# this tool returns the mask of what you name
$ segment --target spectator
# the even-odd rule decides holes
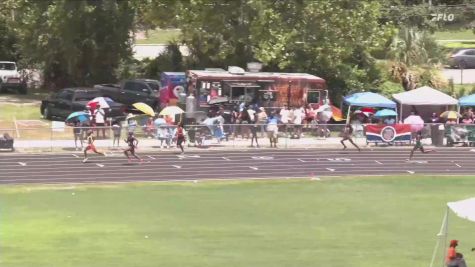
[[[98,103],[97,106],[95,110],[93,112],[93,118],[95,119],[96,133],[96,137],[99,138],[99,133],[102,129],[102,137],[105,138],[106,138],[106,136],[105,131],[106,133],[105,124],[105,112]]]
[[[280,120],[283,125],[282,126],[284,132],[287,132],[288,125],[290,121],[290,115],[291,115],[287,105],[284,105],[282,109],[281,109],[279,114],[280,116]]]
[[[162,115],[160,115],[155,119],[154,123],[156,130],[156,137],[160,142],[160,148],[163,148],[163,143],[164,141],[166,145],[168,148],[169,144],[167,141],[169,132],[168,129],[167,124],[165,120]]]
[[[76,121],[73,126],[74,139],[75,145],[76,150],[82,150],[83,148],[83,130],[79,121]],[[80,143],[81,147],[79,148],[77,144],[78,140]]]
[[[295,138],[300,138],[300,137],[302,133],[302,122],[305,115],[304,109],[301,107],[299,108],[294,108],[292,114],[293,112],[293,121],[294,127],[293,136],[295,136]]]
[[[315,118],[315,111],[310,103],[309,103],[305,109],[304,126],[305,127],[309,127],[312,123]]]
[[[473,122],[472,118],[470,117],[468,113],[464,113],[462,121],[462,124],[472,124]]]
[[[268,119],[267,126],[267,131],[270,143],[271,148],[273,147],[277,148],[278,136],[278,129],[279,119],[275,113],[276,112],[272,112]]]
[[[257,122],[260,126],[261,130],[261,137],[264,137],[265,129],[265,128],[267,121],[268,117],[264,107],[260,107],[259,110],[259,112],[257,114]]]
[[[440,119],[438,115],[436,115],[438,114],[434,112],[433,114],[432,112],[432,114],[428,121],[430,123],[440,123]]]
[[[145,125],[144,126],[144,132],[146,137],[149,138],[153,138],[153,137],[155,130],[154,123],[154,119],[153,117],[149,117],[146,121]]]
[[[456,252],[456,248],[458,245],[458,240],[451,240],[450,243],[447,253],[446,259],[446,263],[447,267],[466,267],[466,264],[462,254]]]
[[[393,125],[397,122],[396,121],[395,117],[391,116],[387,117],[384,120],[384,124],[389,125]]]
[[[121,133],[122,129],[122,125],[121,125],[120,121],[114,121],[112,126],[113,138],[113,147],[114,147],[116,143],[117,145],[115,146],[119,147],[120,143]]]
[[[134,117],[130,112],[126,118],[128,130],[128,133],[133,132],[131,133],[135,132],[136,126],[137,128],[137,123],[135,119],[132,117]]]

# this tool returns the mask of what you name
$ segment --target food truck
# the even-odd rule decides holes
[[[250,104],[257,104],[264,107],[271,108],[279,108],[286,104],[290,107],[299,107],[308,104],[313,104],[315,108],[324,103],[328,98],[328,93],[325,80],[316,76],[304,73],[284,73],[262,72],[246,72],[240,68],[234,67],[230,67],[228,71],[220,69],[190,70],[186,72],[187,86],[186,90],[187,94],[195,97],[196,110],[204,111],[214,104],[218,104],[234,106],[243,102]]]

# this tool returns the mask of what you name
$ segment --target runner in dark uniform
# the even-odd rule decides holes
[[[410,160],[412,159],[413,155],[416,150],[420,150],[421,152],[425,154],[426,153],[432,152],[435,150],[425,150],[421,142],[422,136],[422,132],[420,131],[418,131],[416,137],[416,141],[415,145],[411,151],[409,159]]]
[[[128,144],[128,148],[124,150],[124,154],[127,156],[129,164],[131,161],[131,159],[128,153],[128,152],[137,159],[141,162],[144,160],[142,159],[135,154],[135,149],[137,148],[138,142],[138,141],[133,134],[133,132],[129,132],[127,139],[123,140]]]
[[[353,128],[352,127],[350,124],[346,124],[342,133],[342,140],[340,141],[344,148],[342,149],[346,149],[347,148],[345,144],[344,145],[344,141],[348,140],[350,143],[358,149],[358,151],[361,151],[361,149],[356,145],[352,139]]]
[[[178,146],[181,150],[181,153],[184,154],[183,142],[184,143],[186,141],[183,127],[183,123],[180,123],[178,126],[176,133],[177,143],[177,148]]]

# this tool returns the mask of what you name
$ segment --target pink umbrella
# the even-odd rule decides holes
[[[416,132],[422,130],[424,127],[424,122],[422,118],[420,116],[416,115],[410,115],[404,120],[404,124],[410,124],[411,126],[411,130],[412,132]]]

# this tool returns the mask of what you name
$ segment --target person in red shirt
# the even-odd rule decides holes
[[[184,152],[183,143],[184,143],[186,139],[185,140],[185,135],[184,131],[183,124],[184,123],[180,122],[177,129],[176,133],[177,143],[177,148],[178,146],[181,150],[181,153],[184,154]]]
[[[466,267],[466,264],[462,254],[456,252],[456,248],[458,245],[458,240],[450,240],[450,245],[448,249],[446,259],[446,263],[447,267]]]

